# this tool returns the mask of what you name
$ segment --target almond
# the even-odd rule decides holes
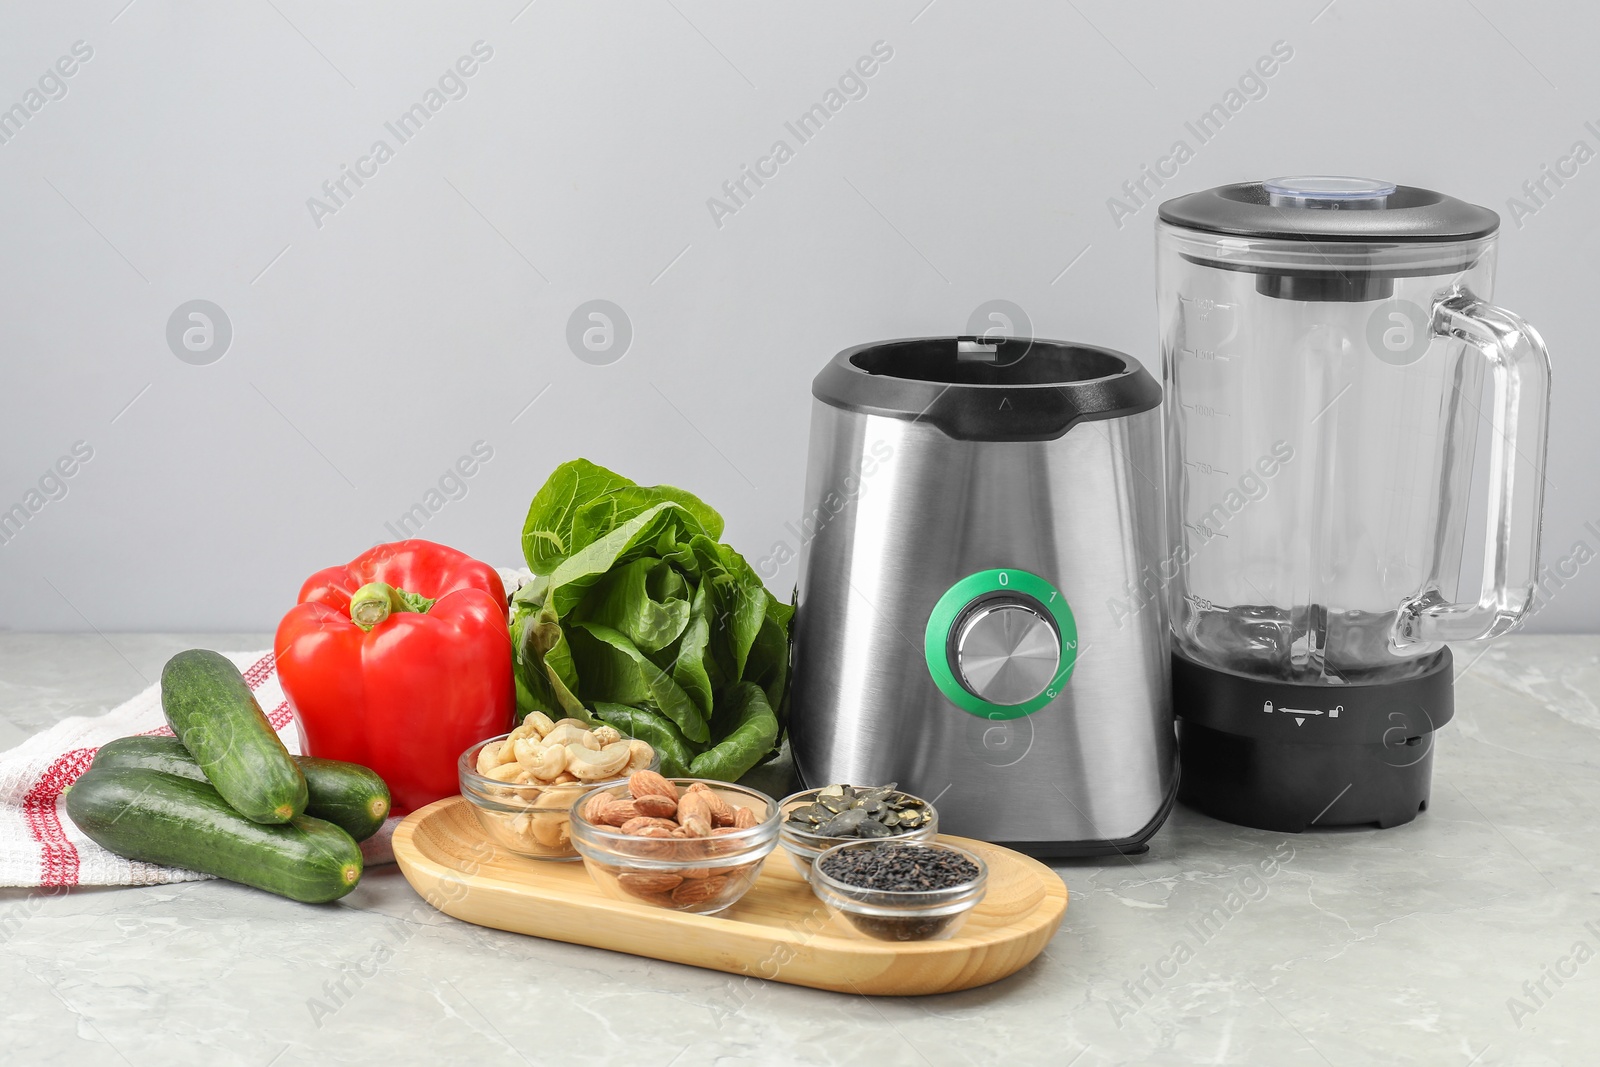
[[[647,828],[661,829],[669,833],[678,827],[670,820],[645,816],[635,816],[618,825],[622,832],[626,834],[639,834]],[[609,807],[605,814],[610,815]]]
[[[649,894],[670,892],[678,887],[685,879],[682,875],[667,871],[627,871],[619,874],[617,878],[618,885],[631,894],[638,896]]]
[[[614,799],[601,810],[599,821],[613,827],[620,827],[640,814],[635,808],[635,801]]]
[[[641,859],[673,858],[679,842],[672,840],[673,832],[658,826],[644,826],[630,834],[632,840],[619,846],[618,851],[626,855]]]
[[[734,815],[734,808],[716,791],[702,782],[697,782],[689,787],[689,792],[693,792],[706,798],[710,813],[712,825],[717,826],[726,826],[733,825]]]
[[[605,812],[612,805],[614,798],[608,793],[598,793],[585,803],[581,814],[584,818],[597,825],[605,825]]]
[[[740,806],[734,809],[732,827],[738,829],[747,829],[755,827],[760,821],[752,808]]]
[[[629,791],[634,799],[649,795],[658,795],[668,797],[676,801],[680,798],[676,785],[657,772],[645,769],[636,771],[628,779]]]
[[[670,797],[658,794],[646,794],[629,802],[634,806],[636,814],[655,818],[670,819],[676,815],[678,806],[677,801]]]
[[[721,837],[739,832],[739,827],[719,827],[712,830],[710,839],[704,843],[709,854],[718,854],[736,851],[742,847],[741,842],[720,842],[715,839]]]
[[[721,874],[702,879],[686,880],[672,891],[671,900],[681,906],[691,906],[703,903],[716,897],[723,892],[729,880]]]
[[[708,791],[689,791],[680,798],[678,805],[678,822],[691,835],[697,837],[709,836],[713,823],[713,811]]]

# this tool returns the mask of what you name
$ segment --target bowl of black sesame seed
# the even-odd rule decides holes
[[[969,851],[940,842],[911,842],[860,840],[837,845],[823,852],[812,865],[811,888],[820,900],[843,915],[857,932],[873,939],[889,941],[943,940],[955,936],[970,912],[986,895],[987,867],[979,857]]]

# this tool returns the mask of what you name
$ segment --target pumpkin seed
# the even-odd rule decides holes
[[[833,837],[844,836],[854,834],[867,820],[867,814],[865,810],[857,808],[851,808],[840,813],[821,827],[819,833],[824,836]]]
[[[786,816],[786,825],[797,831],[831,838],[881,838],[910,833],[929,824],[932,820],[925,801],[898,791],[896,782],[880,786],[858,788],[848,784],[831,785],[816,791],[813,802],[794,808]]]

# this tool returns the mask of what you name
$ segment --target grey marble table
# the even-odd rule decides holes
[[[393,867],[373,870],[354,893],[333,905],[308,907],[220,881],[48,894],[0,889],[0,1062],[23,1064],[579,1063],[1012,1064],[1600,1064],[1600,887],[1600,637],[1510,637],[1487,651],[1459,650],[1458,717],[1439,737],[1431,810],[1401,829],[1281,835],[1236,828],[1178,809],[1144,857],[1056,865],[1073,896],[1061,930],[1043,956],[1016,976],[986,988],[936,997],[876,1000],[816,992],[478,928],[430,911]],[[104,711],[147,685],[170,653],[195,644],[227,649],[266,648],[264,635],[0,635],[0,750],[65,716]],[[1261,860],[1281,860],[1263,878]]]

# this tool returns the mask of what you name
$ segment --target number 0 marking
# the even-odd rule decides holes
[[[1001,586],[1007,586],[1009,583],[1009,577],[1007,573],[1002,571],[997,576],[997,583]]]

